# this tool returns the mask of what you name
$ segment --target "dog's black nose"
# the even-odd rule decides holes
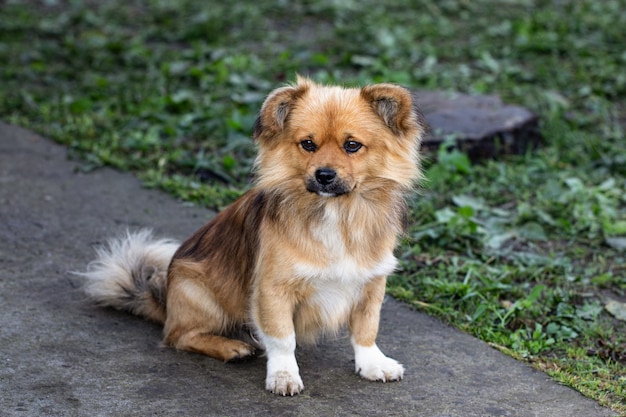
[[[328,185],[334,181],[336,177],[336,172],[333,170],[329,168],[321,168],[316,170],[315,175],[316,180],[319,184],[324,185]]]

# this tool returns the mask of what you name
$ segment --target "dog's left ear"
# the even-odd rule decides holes
[[[297,100],[305,94],[313,84],[312,80],[298,76],[296,85],[288,86],[279,88],[271,92],[266,99],[255,122],[253,134],[254,139],[260,141],[267,141],[272,139],[284,130],[287,121],[290,113]]]
[[[421,137],[426,129],[426,123],[418,107],[414,103],[410,91],[397,85],[384,83],[374,85],[366,86],[361,89],[361,97],[370,105],[373,110],[396,135],[402,135],[407,134],[412,131],[417,133]]]

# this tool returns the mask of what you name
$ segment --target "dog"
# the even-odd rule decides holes
[[[254,127],[253,137],[258,147],[253,187],[184,242],[153,238],[149,231],[130,233],[97,250],[97,256],[84,273],[86,293],[100,305],[126,310],[164,325],[164,343],[174,348],[204,354],[226,362],[254,355],[255,346],[264,349],[267,359],[266,389],[281,396],[299,394],[304,388],[295,355],[296,343],[312,343],[322,336],[333,335],[348,325],[357,375],[372,381],[395,381],[403,378],[404,366],[380,352],[376,341],[387,276],[397,267],[393,252],[399,236],[405,229],[407,214],[406,198],[421,178],[419,147],[426,125],[408,89],[387,83],[354,88],[321,85],[301,76],[295,83],[273,90],[264,101]],[[250,328],[256,344],[228,337],[237,329]]]

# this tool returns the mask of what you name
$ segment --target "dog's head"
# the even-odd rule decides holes
[[[409,189],[420,176],[418,152],[419,144],[426,125],[413,103],[410,92],[403,88],[392,84],[382,84],[367,86],[359,89],[317,85],[307,78],[298,77],[296,85],[280,88],[270,93],[263,105],[255,125],[254,136],[259,145],[259,155],[257,159],[258,182],[261,187],[288,189],[305,191],[325,197],[336,197],[354,193],[364,193],[371,189],[392,185],[404,189]]]

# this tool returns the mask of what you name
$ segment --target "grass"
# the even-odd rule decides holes
[[[497,94],[507,101],[527,106],[541,116],[546,145],[534,153],[474,164],[461,152],[446,148],[429,157],[425,167],[428,180],[411,203],[413,222],[398,252],[402,269],[389,280],[389,293],[482,339],[506,353],[526,361],[620,414],[626,415],[626,324],[604,309],[609,300],[626,302],[626,71],[626,31],[626,0],[541,1],[537,0],[477,1],[355,1],[312,0],[301,2],[242,1],[226,6],[219,2],[150,0],[95,2],[48,0],[43,2],[7,0],[0,8],[0,118],[38,131],[68,146],[82,170],[91,170],[106,165],[135,172],[150,187],[159,187],[178,197],[219,210],[247,188],[255,150],[249,138],[253,122],[264,95],[299,72],[321,81],[353,85],[390,80],[414,88]]]

